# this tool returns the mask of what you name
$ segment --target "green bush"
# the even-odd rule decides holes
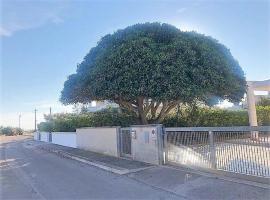
[[[264,126],[270,126],[270,106],[257,106],[257,112],[258,124]]]
[[[123,127],[133,125],[131,124],[136,124],[136,118],[132,115],[126,112],[122,112],[120,113],[115,110],[106,110],[102,111],[93,113],[73,114],[56,114],[50,117],[46,116],[45,115],[46,122],[41,122],[38,126],[39,131],[55,132],[59,131],[64,132],[75,131],[77,127],[78,128],[83,127],[90,127],[113,126],[121,126]]]
[[[41,131],[54,132],[65,132],[74,131],[78,128],[83,127],[91,127],[112,126],[116,126],[127,127],[138,123],[136,117],[126,112],[119,112],[115,110],[104,110],[104,111],[92,113],[74,114],[56,114],[52,116],[45,116],[46,121],[39,124],[37,128]],[[198,107],[195,109],[186,108],[180,110],[179,114],[173,113],[164,120],[163,123],[166,127],[201,126],[249,126],[248,118],[248,114],[246,110],[239,110],[233,111],[214,108],[202,108]],[[263,107],[258,105],[257,109],[258,123],[260,125],[270,125],[270,106]]]
[[[248,124],[248,116],[246,111],[238,110],[240,111],[232,111],[219,109],[209,108],[198,108],[190,114],[186,113],[185,114],[185,115],[178,116],[174,114],[168,117],[163,121],[164,125],[168,127],[171,126],[189,126],[196,127],[203,126],[201,127],[210,126],[247,126]]]
[[[12,136],[13,135],[21,135],[23,134],[23,130],[20,128],[4,127],[0,127],[0,135]]]
[[[248,114],[247,110],[228,110],[213,108],[197,108],[191,111],[186,109],[180,111],[179,115],[174,113],[169,116],[164,120],[163,124],[168,127],[175,126],[173,127],[180,126],[193,126],[197,127],[202,126],[240,126],[249,126]],[[270,125],[270,106],[257,106],[257,111],[258,125],[263,126]]]

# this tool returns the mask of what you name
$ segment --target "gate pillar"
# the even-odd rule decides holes
[[[151,125],[137,125],[131,126],[131,133],[132,137],[131,141],[132,145],[131,144],[132,150],[132,159],[153,164],[157,164],[158,165],[163,164],[163,151],[164,153],[163,146],[163,126],[160,124],[155,124]]]

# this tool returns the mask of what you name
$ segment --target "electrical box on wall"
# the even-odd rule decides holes
[[[149,125],[135,126],[131,126],[132,140],[132,156],[134,160],[136,160],[146,162],[153,164],[161,164],[163,156],[162,155],[163,146],[162,137],[162,125],[157,124],[159,125]]]

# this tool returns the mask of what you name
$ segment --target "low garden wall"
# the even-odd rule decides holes
[[[93,128],[89,127],[91,128],[82,128],[76,129],[77,137],[77,147],[81,149],[89,150],[95,152],[101,153],[113,156],[117,156],[119,155],[118,146],[118,135],[120,127],[97,127]]]
[[[34,140],[39,140],[39,132],[34,132]]]
[[[49,133],[47,132],[40,132],[40,141],[47,142],[49,141]]]
[[[54,144],[56,144],[64,146],[76,148],[77,147],[77,143],[76,132],[53,132],[51,133],[52,135],[52,141],[50,141]]]

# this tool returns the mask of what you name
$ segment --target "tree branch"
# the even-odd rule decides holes
[[[143,104],[144,106],[144,99],[145,98],[141,97],[136,98],[139,100],[137,100],[138,104],[138,111],[139,117],[141,121],[142,124],[148,124],[148,123],[145,112],[144,111]]]
[[[156,105],[152,104],[151,109],[151,117],[153,120],[156,116],[156,113],[159,106],[160,106],[161,102],[156,102]]]
[[[124,101],[120,98],[117,100],[115,100],[116,103],[120,105],[120,106],[129,110],[134,113],[138,116],[139,116],[138,112],[138,108],[131,103],[126,101]]]

